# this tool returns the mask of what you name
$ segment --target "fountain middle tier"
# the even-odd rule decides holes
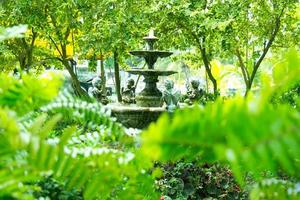
[[[133,74],[137,75],[150,76],[167,76],[177,73],[176,71],[168,70],[163,70],[147,69],[133,69],[131,70],[127,70],[127,72]]]
[[[144,77],[145,87],[136,97],[136,102],[138,106],[145,107],[158,107],[162,106],[161,103],[162,92],[158,89],[156,84],[158,81],[158,77],[161,76],[168,76],[177,73],[176,71],[170,71],[166,70],[162,71],[163,70],[145,69],[138,69],[134,70],[129,70],[126,72],[137,75],[141,75]]]
[[[154,69],[154,65],[156,62],[158,58],[162,58],[171,56],[174,53],[166,51],[150,50],[137,50],[135,51],[130,51],[130,55],[131,54],[138,57],[144,58],[147,64],[149,69]]]

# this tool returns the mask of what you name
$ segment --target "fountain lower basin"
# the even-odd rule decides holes
[[[111,110],[112,116],[116,118],[118,122],[122,123],[125,127],[130,128],[132,128],[143,129],[147,127],[153,122],[157,121],[157,120],[162,113],[166,112],[166,109],[162,107],[138,107],[134,105],[111,104],[106,106],[106,107]]]

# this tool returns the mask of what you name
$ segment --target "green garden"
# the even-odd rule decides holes
[[[0,200],[28,199],[49,200],[82,200],[86,199],[113,200],[228,200],[240,199],[263,200],[300,200],[300,4],[298,0],[110,0],[103,1],[89,0],[0,0]]]

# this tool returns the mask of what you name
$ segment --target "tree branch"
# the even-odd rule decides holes
[[[30,47],[31,45],[31,49],[34,45],[36,38],[38,34],[39,33],[35,32],[33,26],[31,30],[32,30],[32,39]]]
[[[275,39],[279,31],[281,23],[281,18],[284,12],[284,8],[283,7],[280,13],[276,18],[274,28],[268,41],[264,48],[262,53],[258,60],[254,64],[253,70],[250,79],[250,89],[255,77],[256,73],[262,62],[267,54]]]
[[[64,37],[64,41],[67,41],[70,34],[70,27],[67,27],[67,29],[64,35],[66,35]]]
[[[243,61],[242,57],[238,48],[237,47],[236,54],[237,56],[239,61],[239,65],[241,69],[243,75],[244,81],[248,89],[249,83],[249,73],[246,66],[245,65]]]
[[[63,56],[63,55],[58,46],[51,36],[49,34],[48,36],[49,38],[55,47],[56,49],[59,53],[62,58]]]
[[[217,82],[212,73],[211,68],[210,62],[208,58],[205,46],[204,47],[205,41],[205,36],[202,37],[202,41],[201,41],[199,36],[195,33],[188,27],[183,24],[180,20],[178,20],[178,24],[186,30],[188,34],[190,34],[196,42],[200,50],[202,58],[206,72],[209,78],[213,85],[214,89],[214,91],[215,95],[216,95],[218,91],[217,86]]]
[[[202,58],[206,72],[209,78],[213,85],[214,90],[214,94],[217,95],[218,90],[217,86],[217,82],[212,73],[210,63],[207,57],[207,55],[205,47],[202,46],[200,42],[199,46],[201,53]]]
[[[55,33],[59,39],[60,46],[63,47],[63,43],[62,43],[64,39],[63,35],[62,37],[62,32],[61,34],[59,27],[58,29],[56,18],[52,15],[54,14],[49,14],[50,18],[55,30]],[[61,56],[63,55],[61,51],[59,51]],[[56,43],[55,42],[56,47],[58,47]],[[52,42],[54,41],[52,37]]]

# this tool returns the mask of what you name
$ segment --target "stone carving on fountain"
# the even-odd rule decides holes
[[[126,88],[122,88],[122,102],[125,104],[134,104],[135,102],[135,87],[134,85],[135,83],[133,79],[129,79],[127,82]]]
[[[176,71],[162,70],[158,70],[154,69],[155,64],[158,58],[170,57],[173,53],[172,52],[156,50],[154,49],[154,45],[158,38],[154,36],[154,31],[150,29],[149,35],[143,38],[146,42],[146,50],[141,50],[131,51],[130,54],[140,57],[144,58],[147,65],[148,69],[136,69],[128,70],[129,73],[137,75],[141,75],[144,77],[145,87],[140,93],[136,95],[136,102],[138,106],[145,107],[162,107],[161,103],[162,93],[157,87],[156,83],[158,82],[158,76],[168,76],[177,73]]]
[[[94,79],[93,77],[92,84],[92,88],[91,86],[88,90],[88,95],[93,98],[94,98],[98,101],[105,105],[109,102],[107,97],[104,93],[102,89],[102,81],[100,77],[95,77]]]
[[[179,91],[174,88],[174,82],[171,80],[166,80],[164,86],[165,84],[165,90],[163,92],[162,100],[166,105],[167,110],[170,112],[174,112],[179,106],[179,101],[181,96]]]
[[[191,105],[198,102],[199,104],[199,100],[203,97],[205,92],[204,91],[203,89],[199,88],[200,82],[197,80],[193,80],[190,82],[191,88],[190,87],[186,88],[188,89],[186,97],[184,101],[186,103],[189,105]]]

